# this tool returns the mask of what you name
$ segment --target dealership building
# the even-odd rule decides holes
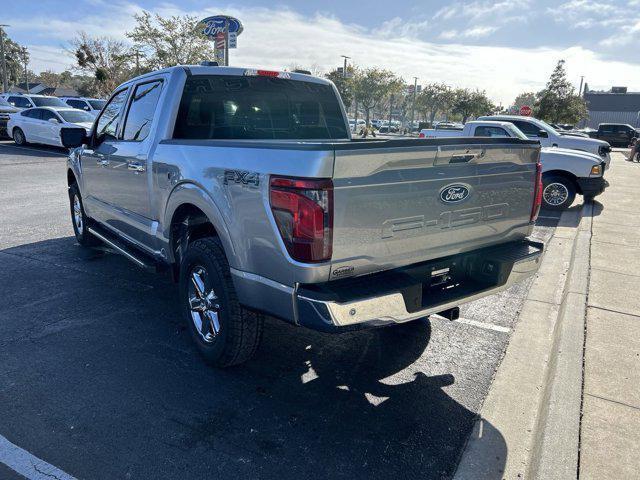
[[[597,91],[590,91],[586,84],[583,95],[587,104],[589,115],[589,119],[584,122],[581,126],[586,126],[592,128],[597,128],[600,123],[619,123],[628,124],[634,127],[640,127],[640,92],[628,92],[626,87],[613,87],[609,92]]]

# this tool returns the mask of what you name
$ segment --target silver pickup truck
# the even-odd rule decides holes
[[[543,246],[529,239],[541,202],[541,171],[539,142],[508,138],[372,140],[352,140],[343,104],[332,82],[304,74],[214,66],[180,66],[143,75],[118,87],[96,120],[91,133],[73,127],[61,131],[62,144],[72,149],[68,162],[68,182],[72,221],[77,240],[83,247],[104,243],[142,267],[170,271],[179,285],[181,308],[193,338],[207,361],[216,366],[236,365],[250,358],[260,341],[265,313],[300,326],[332,332],[407,322],[438,313],[454,317],[457,305],[501,290],[536,273]]]

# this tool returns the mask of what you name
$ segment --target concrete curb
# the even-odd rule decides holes
[[[520,314],[519,320],[457,468],[454,479],[527,479],[534,478],[575,479],[577,473],[582,384],[584,328],[587,295],[591,230],[591,204],[585,204],[580,211],[564,211],[555,233],[549,242],[538,274],[531,287]]]

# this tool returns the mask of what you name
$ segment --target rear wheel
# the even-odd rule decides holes
[[[571,179],[557,175],[550,175],[546,176],[543,176],[543,189],[542,196],[544,208],[552,210],[562,210],[568,208],[574,201],[576,193],[576,188],[575,184]]]
[[[226,367],[243,363],[250,359],[256,351],[261,339],[264,319],[263,315],[245,308],[239,303],[231,277],[229,266],[220,241],[215,236],[197,240],[190,244],[181,263],[179,285],[183,314],[192,337],[200,352],[208,363],[217,367]]]
[[[21,146],[26,145],[27,143],[26,138],[23,131],[20,128],[16,127],[13,131],[13,139],[16,145]]]

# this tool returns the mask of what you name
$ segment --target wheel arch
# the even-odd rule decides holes
[[[573,186],[578,194],[582,194],[579,184],[577,180],[578,177],[574,174],[568,171],[564,170],[551,170],[543,172],[542,178],[553,176],[561,177],[571,181]]]
[[[220,239],[228,261],[231,266],[237,265],[237,256],[230,237],[230,233],[219,209],[211,197],[201,188],[194,184],[182,184],[174,189],[170,195],[165,208],[163,234],[169,245],[167,255],[169,262],[178,267],[181,256],[189,242],[205,236],[215,236]]]
[[[71,168],[68,168],[67,171],[67,184],[69,188],[72,184],[78,184],[77,178],[75,174]]]

